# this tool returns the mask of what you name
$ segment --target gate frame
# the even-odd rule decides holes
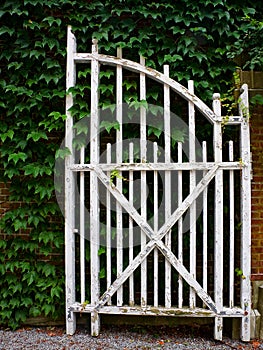
[[[116,57],[99,54],[96,40],[93,41],[92,53],[77,53],[76,40],[69,25],[68,30],[67,53],[67,78],[66,87],[67,91],[76,84],[76,63],[82,63],[91,62],[91,139],[94,145],[91,155],[91,164],[83,164],[85,159],[81,158],[81,164],[74,164],[74,151],[72,146],[73,136],[73,119],[69,110],[73,103],[73,97],[71,93],[66,94],[66,130],[65,145],[71,151],[71,155],[65,158],[65,260],[66,286],[66,322],[67,334],[74,334],[76,327],[76,312],[83,312],[91,313],[91,334],[97,336],[100,328],[99,319],[99,313],[160,315],[187,316],[196,316],[215,317],[214,339],[222,339],[223,317],[241,317],[241,340],[250,341],[251,288],[250,284],[251,262],[250,248],[251,244],[251,172],[248,100],[248,89],[246,83],[242,87],[239,108],[240,116],[234,116],[223,120],[221,113],[220,94],[213,94],[213,111],[194,94],[191,84],[188,89],[170,78],[167,71],[163,74],[145,66],[143,59],[139,64],[122,58],[120,51]],[[120,192],[120,185],[111,186],[109,178],[103,171],[109,171],[110,167],[100,167],[98,163],[99,155],[96,135],[98,128],[98,87],[99,63],[107,64],[132,70],[156,80],[176,92],[189,102],[190,108],[197,107],[200,111],[214,126],[214,153],[215,161],[212,167],[207,163],[205,168],[201,169],[198,163],[193,162],[189,169],[207,171],[200,183],[194,188],[178,210],[172,214],[165,225],[155,235],[152,229]],[[168,231],[167,226],[178,219],[178,212],[184,208],[184,212],[204,190],[212,178],[216,177],[215,198],[215,211],[222,214],[216,215],[215,234],[215,265],[222,266],[222,255],[219,250],[223,248],[223,221],[222,208],[223,200],[222,193],[223,169],[242,169],[241,192],[241,268],[243,275],[241,282],[241,308],[223,307],[222,293],[223,273],[221,267],[215,279],[215,303],[211,298],[161,240]],[[133,211],[133,215],[129,213],[151,239],[145,247],[144,253],[141,252],[100,298],[99,282],[98,284],[99,264],[99,259],[96,248],[96,233],[99,229],[95,219],[98,200],[94,197],[90,208],[91,218],[91,233],[95,232],[93,239],[95,245],[91,245],[91,255],[93,260],[98,262],[91,265],[91,285],[93,286],[91,296],[91,304],[86,305],[76,302],[75,286],[75,236],[76,232],[74,215],[75,205],[74,171],[90,171],[91,177],[91,184],[96,192],[98,188],[98,178],[102,182],[123,207]],[[148,307],[105,306],[110,297],[121,287],[123,283],[142,262],[145,257],[156,247],[162,252],[170,263],[207,305],[209,309],[200,309],[196,308],[183,310],[179,308],[159,308],[156,314],[156,308]],[[240,151],[242,162],[222,162],[222,124],[240,125]],[[158,170],[158,166],[153,163],[140,163],[141,171],[150,169]],[[128,167],[120,164],[115,165],[114,169],[125,170],[132,170],[132,166]],[[182,169],[182,164],[178,165],[172,163],[170,171],[176,167]],[[140,170],[137,163],[135,169]],[[81,274],[85,273],[82,267]]]

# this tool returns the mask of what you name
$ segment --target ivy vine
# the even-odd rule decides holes
[[[144,56],[148,65],[162,71],[162,64],[169,64],[172,77],[185,85],[188,79],[194,79],[199,96],[209,104],[213,92],[228,91],[236,64],[234,58],[242,49],[242,37],[247,33],[248,25],[251,31],[260,29],[255,23],[244,20],[262,14],[261,2],[247,0],[243,2],[216,0],[159,1],[147,3],[141,0],[92,1],[60,0],[5,0],[1,6],[0,15],[2,25],[0,29],[0,131],[0,152],[1,156],[0,182],[7,184],[8,192],[0,220],[0,324],[15,328],[29,317],[42,315],[56,317],[64,313],[63,219],[55,199],[53,179],[55,156],[64,134],[65,106],[65,83],[66,27],[71,24],[78,40],[78,51],[89,52],[92,37],[97,37],[101,52],[115,55],[117,47],[122,46],[126,57],[136,60],[139,54]],[[75,102],[72,111],[77,120],[88,114],[89,108],[81,98],[85,94],[89,94],[90,86],[84,81],[89,74],[89,68],[79,72],[80,85],[74,88]],[[101,108],[111,106],[113,89],[111,81],[114,77],[113,72],[104,70],[102,76],[101,92],[105,96]],[[136,94],[136,81],[127,77],[124,83],[126,101],[135,105],[138,101]],[[147,98],[157,103],[160,97],[159,92],[152,90]]]

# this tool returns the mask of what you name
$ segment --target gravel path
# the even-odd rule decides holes
[[[205,327],[196,328],[184,327],[169,328],[169,327],[132,327],[103,326],[101,330],[101,334],[96,338],[90,336],[89,332],[85,329],[78,330],[74,336],[69,336],[65,334],[65,329],[56,327],[42,328],[24,328],[16,331],[4,330],[0,330],[0,350],[6,350],[15,349],[19,350],[26,349],[53,350],[57,349],[64,350],[91,350],[96,349],[104,350],[119,349],[117,350],[136,349],[201,349],[205,350],[214,349],[263,349],[263,341],[253,341],[246,343],[239,341],[234,341],[228,338],[224,338],[222,342],[213,340],[212,335],[212,329]]]

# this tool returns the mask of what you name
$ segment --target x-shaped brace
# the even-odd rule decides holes
[[[127,199],[112,183],[106,174],[101,169],[99,166],[95,166],[93,170],[99,179],[138,225],[141,229],[151,240],[145,245],[141,251],[133,260],[125,270],[121,273],[107,290],[100,298],[94,308],[97,311],[107,303],[107,302],[125,281],[136,269],[154,248],[157,247],[171,264],[186,281],[196,292],[197,294],[209,308],[215,313],[217,313],[217,308],[213,300],[176,257],[172,251],[162,241],[162,239],[172,227],[182,216],[185,212],[208,185],[215,175],[220,165],[215,164],[204,176],[193,190],[184,200],[181,204],[173,213],[156,234],[154,232],[150,226]]]

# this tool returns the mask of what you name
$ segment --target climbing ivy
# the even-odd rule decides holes
[[[158,1],[147,3],[141,0],[90,1],[78,0],[6,0],[1,6],[0,15],[2,25],[0,29],[0,131],[0,152],[1,156],[0,181],[6,183],[9,192],[7,202],[1,204],[4,211],[1,217],[0,256],[0,323],[15,328],[28,317],[42,315],[55,317],[61,315],[64,309],[63,264],[63,220],[54,196],[53,173],[55,157],[64,133],[65,107],[65,83],[66,27],[71,24],[78,40],[78,51],[89,52],[92,37],[97,37],[101,52],[115,55],[117,46],[123,47],[125,57],[137,60],[138,54],[145,56],[148,65],[162,71],[162,64],[169,64],[172,77],[183,84],[189,79],[194,79],[197,94],[209,104],[214,91],[228,91],[236,64],[235,57],[243,51],[243,39],[249,29],[252,34],[260,28],[251,20],[246,19],[262,13],[261,2],[247,0],[242,2],[219,0]],[[89,94],[89,84],[84,82],[89,73],[88,69],[78,73],[83,82],[74,89],[76,100],[71,112],[79,119],[87,114],[88,108],[81,99],[82,94]],[[104,71],[102,91],[107,96],[100,107],[106,107],[112,103],[111,98],[112,90],[111,81],[113,77],[111,71]],[[127,102],[136,104],[136,81],[126,80],[124,84]],[[158,91],[151,91],[151,100],[158,102]]]

